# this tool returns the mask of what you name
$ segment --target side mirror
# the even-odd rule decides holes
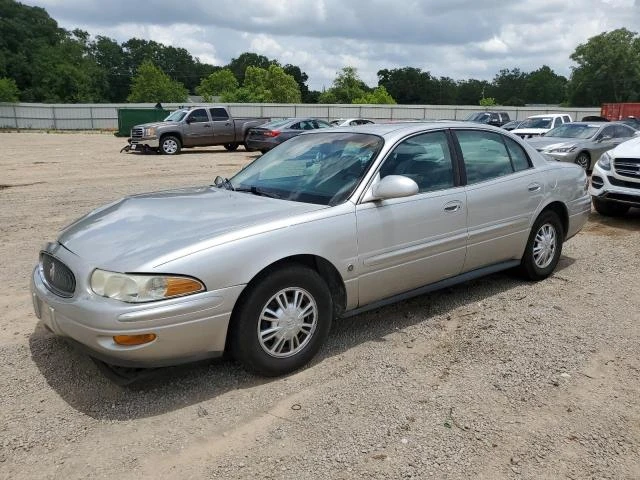
[[[613,139],[611,138],[613,137],[606,135],[602,135],[597,139],[598,143],[599,143]]]
[[[185,123],[189,124],[193,122],[192,121],[191,118],[187,118],[186,120],[185,118]]]
[[[388,175],[372,185],[371,189],[365,197],[364,201],[372,201],[406,197],[414,195],[419,192],[419,187],[415,181],[405,176],[399,175]]]

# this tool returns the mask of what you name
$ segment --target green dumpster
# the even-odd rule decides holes
[[[131,128],[136,125],[164,120],[171,112],[168,110],[157,108],[118,108],[118,130],[115,135],[119,137],[129,137],[130,135]]]

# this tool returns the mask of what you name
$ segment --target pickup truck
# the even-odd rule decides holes
[[[226,107],[216,106],[212,107],[192,107],[179,109],[171,113],[164,121],[160,122],[137,125],[132,128],[129,143],[130,150],[136,151],[157,150],[160,154],[173,155],[179,154],[182,149],[190,147],[223,145],[229,151],[236,150],[241,143],[246,146],[245,139],[249,128],[260,125],[270,120],[269,118],[232,118]]]

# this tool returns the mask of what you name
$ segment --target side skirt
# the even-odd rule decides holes
[[[469,281],[501,271],[509,269],[520,265],[520,260],[511,260],[468,272],[421,287],[377,301],[372,303],[343,313],[340,318],[348,318],[369,311],[431,292]]]

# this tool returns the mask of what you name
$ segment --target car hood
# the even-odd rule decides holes
[[[584,139],[571,138],[555,137],[539,137],[528,140],[529,144],[538,150],[549,150],[557,148],[570,147],[585,141]]]
[[[174,125],[178,124],[176,123],[178,122],[169,122],[162,121],[158,122],[154,122],[137,125],[136,124],[134,128],[155,128],[163,126]]]
[[[186,249],[227,233],[262,224],[269,231],[268,222],[325,208],[327,206],[274,199],[206,186],[130,196],[95,210],[67,227],[60,235],[58,240],[64,247],[96,267],[120,271],[135,271],[141,268],[154,268],[159,258],[167,259],[175,252],[181,252],[183,256]]]
[[[616,157],[640,158],[640,137],[636,137],[626,141],[620,144],[608,153],[613,156]]]

